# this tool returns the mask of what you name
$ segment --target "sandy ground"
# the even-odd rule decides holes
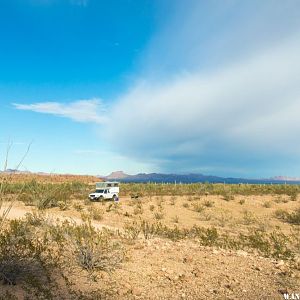
[[[107,299],[279,299],[283,299],[283,292],[300,293],[300,276],[299,271],[290,269],[285,262],[262,257],[242,251],[230,251],[200,246],[196,241],[189,240],[174,242],[167,240],[156,238],[149,240],[139,239],[133,244],[128,246],[128,258],[121,267],[112,273],[101,273],[101,280],[92,286],[108,291]],[[104,227],[112,229],[121,229],[126,222],[137,219],[141,216],[145,219],[153,220],[153,215],[158,210],[159,204],[163,207],[164,217],[161,221],[168,225],[174,225],[174,218],[177,214],[179,218],[177,226],[191,227],[195,224],[206,226],[214,224],[218,227],[234,232],[239,225],[238,230],[243,230],[244,222],[244,214],[245,210],[251,211],[255,216],[255,223],[264,222],[269,230],[278,225],[284,230],[289,231],[288,226],[272,217],[276,209],[283,208],[287,210],[291,210],[299,206],[298,202],[276,203],[273,196],[242,197],[238,196],[235,200],[227,202],[216,196],[210,196],[203,199],[188,200],[188,197],[177,197],[174,205],[169,197],[154,197],[150,199],[142,199],[142,214],[135,214],[136,202],[128,197],[121,198],[118,210],[106,211],[113,202],[95,203],[88,205],[84,205],[82,200],[74,201],[73,205],[79,204],[83,206],[62,211],[57,208],[45,210],[48,218],[73,221],[78,224],[82,223],[81,214],[88,206],[104,212],[102,221],[92,221],[93,226],[100,229]],[[8,215],[9,219],[21,218],[36,208],[16,202]],[[196,212],[191,208],[193,202],[203,202],[208,200],[214,202],[213,207],[208,207],[201,213]],[[91,284],[77,278],[79,288],[87,291],[91,288]],[[267,201],[272,201],[272,206],[268,209],[262,205]],[[189,208],[183,207],[183,203],[189,203]],[[203,218],[204,212],[212,217]],[[245,200],[244,205],[239,204],[241,199]],[[155,206],[154,211],[150,209],[151,204]],[[226,218],[223,225],[221,218]],[[6,209],[6,203],[2,209]]]

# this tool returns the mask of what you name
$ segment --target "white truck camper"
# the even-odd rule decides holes
[[[96,189],[94,193],[89,194],[89,199],[92,201],[101,201],[107,199],[111,199],[115,201],[118,201],[119,199],[119,183],[117,182],[97,182],[96,185]]]

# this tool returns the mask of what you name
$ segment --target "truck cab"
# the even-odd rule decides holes
[[[119,197],[119,183],[117,182],[99,182],[97,183],[96,184],[96,188],[94,193],[89,194],[89,199],[92,201],[99,201],[107,199],[111,199],[115,201],[118,201]]]

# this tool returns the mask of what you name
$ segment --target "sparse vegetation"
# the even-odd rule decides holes
[[[133,186],[133,191],[127,194],[138,194],[143,196],[136,199],[120,197],[120,202],[87,203],[86,196],[90,188],[85,184],[40,183],[36,181],[29,181],[24,184],[4,181],[5,191],[1,195],[1,199],[5,199],[5,209],[11,200],[19,198],[18,207],[30,212],[20,220],[5,220],[0,231],[0,280],[5,283],[14,284],[18,287],[26,286],[26,295],[33,299],[53,299],[66,297],[72,299],[113,299],[108,288],[101,291],[96,288],[108,272],[112,278],[119,278],[112,275],[125,265],[128,259],[133,264],[132,251],[158,255],[171,252],[173,245],[180,248],[184,245],[193,245],[189,250],[193,255],[201,249],[215,249],[216,253],[221,249],[228,251],[244,251],[279,260],[284,260],[294,268],[298,268],[297,262],[300,256],[298,230],[300,211],[297,207],[298,186],[265,186],[243,185],[218,185],[205,184],[177,185],[178,191],[174,189],[174,185],[126,184],[122,185],[121,192]],[[78,273],[87,286],[95,285],[91,291],[79,291],[73,275]],[[96,230],[97,222],[110,226],[117,228]],[[67,216],[58,221],[50,215]],[[15,293],[8,294],[6,289],[2,294],[12,298]],[[225,197],[230,197],[225,201],[221,201]],[[233,202],[235,195],[238,200]],[[115,284],[112,280],[111,287]]]
[[[280,209],[275,211],[275,217],[285,222],[296,225],[300,225],[300,208],[298,208],[298,209],[290,213],[287,212],[287,211]]]
[[[264,201],[263,207],[267,208],[271,208],[272,206],[272,202],[270,201],[266,201],[265,203]]]
[[[239,202],[240,205],[244,205],[245,203],[245,199],[240,199]]]
[[[204,206],[210,208],[208,207],[213,207],[214,206],[214,202],[209,200],[205,200],[203,203]]]
[[[200,213],[204,211],[205,207],[200,203],[197,202],[192,204],[193,208],[194,211]]]

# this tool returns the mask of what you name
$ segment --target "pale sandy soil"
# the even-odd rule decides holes
[[[282,292],[300,292],[300,276],[299,271],[291,269],[285,262],[262,257],[242,251],[230,251],[200,246],[197,241],[185,240],[175,242],[158,238],[147,240],[140,238],[128,247],[128,258],[120,268],[111,273],[101,272],[101,279],[96,283],[87,282],[78,274],[73,278],[79,288],[87,291],[93,288],[99,288],[104,291],[103,299],[272,299],[283,299]],[[285,232],[290,232],[290,226],[274,218],[274,212],[280,208],[290,211],[299,207],[299,201],[275,203],[276,197],[269,196],[238,196],[232,201],[227,202],[218,196],[210,196],[192,200],[188,197],[176,197],[175,204],[171,204],[171,197],[156,197],[141,199],[142,213],[134,213],[138,203],[128,197],[122,197],[116,210],[107,211],[112,202],[84,204],[83,200],[74,200],[68,210],[62,211],[57,208],[45,210],[48,218],[73,221],[78,224],[82,223],[81,214],[88,206],[103,211],[103,219],[99,221],[92,221],[93,226],[100,229],[104,226],[113,229],[122,229],[125,223],[141,218],[152,221],[156,220],[153,214],[159,210],[159,203],[163,208],[164,217],[161,222],[170,226],[190,227],[194,225],[207,226],[213,225],[222,230],[234,232],[246,230],[249,224],[245,224],[244,211],[250,211],[254,217],[252,226],[265,226],[266,230],[271,230],[279,226]],[[8,219],[22,218],[27,213],[36,209],[16,201],[9,214]],[[209,201],[213,202],[213,207],[206,207],[202,213],[195,212],[192,208],[192,203],[203,203]],[[272,204],[270,208],[266,208],[262,205],[269,200]],[[174,223],[175,215],[179,218],[178,223]],[[11,287],[0,287],[3,292]],[[183,203],[189,203],[189,208],[183,207]],[[241,199],[245,200],[244,205],[239,203]],[[76,203],[82,206],[75,209]],[[154,204],[154,210],[149,209]]]

